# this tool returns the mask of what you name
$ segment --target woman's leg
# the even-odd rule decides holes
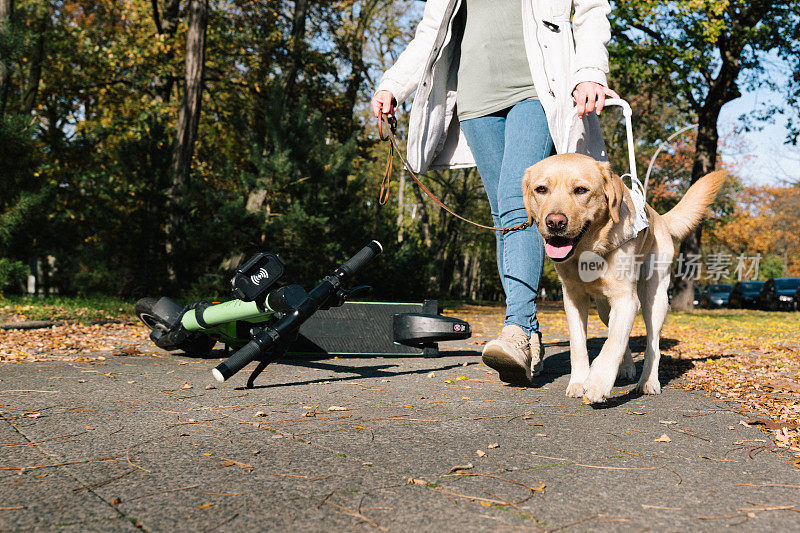
[[[539,100],[525,100],[512,107],[506,116],[504,153],[500,173],[498,192],[499,219],[502,226],[512,226],[528,221],[522,195],[522,179],[527,168],[550,155],[553,149],[553,143],[544,111]],[[543,241],[536,227],[510,232],[503,236],[503,267],[507,309],[504,323],[518,325],[529,334],[539,332],[535,300],[540,283],[544,259]]]
[[[498,200],[498,189],[505,148],[505,113],[496,113],[488,116],[465,120],[460,123],[461,129],[465,136],[475,159],[479,173],[489,200],[493,223],[494,227],[500,227],[500,220]],[[507,294],[506,282],[503,273],[503,237],[500,231],[496,233],[496,242],[497,264],[504,290]]]

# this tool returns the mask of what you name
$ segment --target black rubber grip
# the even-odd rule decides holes
[[[218,365],[212,373],[218,381],[224,381],[228,379],[261,355],[262,351],[261,345],[257,340],[252,340],[247,344],[232,355],[226,360]]]
[[[373,240],[352,257],[337,269],[343,271],[348,278],[372,260],[372,259],[383,251],[381,244],[377,240]]]

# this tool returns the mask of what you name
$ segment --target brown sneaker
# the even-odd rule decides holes
[[[530,385],[532,373],[531,368],[531,340],[522,328],[510,323],[503,328],[498,338],[487,343],[484,347],[482,355],[483,363],[497,371],[502,382],[518,385]],[[537,349],[537,356],[541,351]]]

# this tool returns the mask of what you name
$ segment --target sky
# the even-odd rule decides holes
[[[785,185],[787,181],[792,182],[800,181],[800,146],[793,146],[784,144],[787,134],[786,117],[777,115],[773,123],[763,123],[761,131],[734,133],[736,126],[741,124],[738,116],[750,112],[767,102],[780,104],[781,99],[779,95],[767,89],[761,89],[748,92],[738,99],[727,104],[722,109],[718,125],[721,135],[727,133],[736,137],[731,148],[722,147],[722,157],[725,162],[735,162],[740,164],[740,175],[752,185]],[[796,117],[797,110],[791,110],[781,105],[787,112],[794,112]]]

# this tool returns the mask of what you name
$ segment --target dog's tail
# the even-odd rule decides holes
[[[694,183],[675,207],[662,216],[670,234],[674,238],[680,240],[686,237],[701,221],[705,215],[709,206],[714,200],[727,176],[725,171],[715,171],[704,176]]]

